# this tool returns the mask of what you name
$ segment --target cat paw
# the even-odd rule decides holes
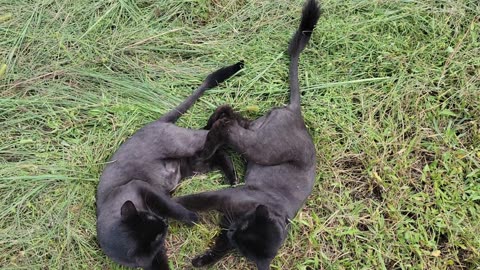
[[[231,121],[232,120],[228,117],[222,117],[215,122],[212,127],[212,131],[214,129],[220,132],[221,134],[223,130],[224,130],[230,125]]]
[[[187,225],[192,226],[199,221],[199,217],[197,213],[193,212],[190,211],[187,215],[184,221]]]
[[[204,129],[208,130],[212,128],[212,127],[216,122],[217,121],[224,118],[232,118],[234,114],[233,108],[229,105],[222,105],[218,107],[217,108],[213,114],[210,117],[208,121],[206,127],[205,125]]]
[[[195,267],[202,267],[208,265],[212,263],[212,256],[208,251],[207,253],[197,256],[193,259],[192,260],[192,265]]]

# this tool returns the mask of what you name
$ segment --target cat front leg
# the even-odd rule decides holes
[[[210,161],[213,167],[220,169],[223,173],[225,177],[226,183],[233,186],[237,183],[237,179],[235,169],[232,161],[230,157],[224,150],[220,149],[216,151],[216,152],[212,157]]]
[[[148,270],[170,270],[169,264],[168,263],[168,259],[166,251],[167,250],[163,247],[155,256],[150,266],[143,269]]]
[[[195,257],[192,261],[192,265],[195,267],[202,267],[214,264],[234,249],[233,245],[230,242],[227,235],[229,224],[227,218],[223,215],[220,225],[221,229],[218,235],[215,239],[212,247],[207,250],[202,254]]]
[[[173,199],[175,202],[180,204],[186,208],[192,211],[205,211],[214,210],[222,212],[225,208],[229,206],[233,200],[231,197],[235,195],[235,191],[237,194],[240,188],[236,187],[237,188],[229,188],[216,191],[201,192],[201,193],[187,195],[174,198]]]
[[[198,221],[198,215],[194,212],[190,211],[180,204],[174,201],[166,194],[162,192],[156,190],[156,188],[142,181],[138,182],[143,182],[139,188],[139,191],[144,201],[146,208],[153,212],[157,214],[168,218],[172,218],[186,223],[192,225]]]

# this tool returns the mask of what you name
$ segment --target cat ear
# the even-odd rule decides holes
[[[132,202],[128,200],[122,205],[121,210],[121,215],[122,219],[126,220],[131,218],[137,216],[138,214],[137,210],[135,206]]]
[[[261,204],[257,206],[255,212],[256,217],[262,217],[267,218],[269,217],[269,213],[268,209],[265,205],[261,205]]]

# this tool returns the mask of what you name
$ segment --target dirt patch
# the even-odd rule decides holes
[[[363,155],[361,154],[348,154],[334,161],[335,170],[345,187],[350,189],[350,196],[355,200],[372,199],[378,201],[383,201],[383,197],[382,194],[384,189],[376,182],[367,175],[366,168],[364,164]]]

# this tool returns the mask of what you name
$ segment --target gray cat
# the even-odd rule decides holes
[[[236,249],[243,255],[256,264],[259,270],[269,269],[270,264],[286,237],[289,220],[293,219],[312,191],[315,178],[315,147],[305,125],[301,112],[298,72],[299,57],[308,42],[320,15],[320,10],[315,0],[308,0],[303,10],[300,25],[290,42],[288,50],[290,57],[289,79],[290,85],[290,104],[281,108],[276,108],[253,122],[241,117],[228,106],[219,107],[208,122],[211,127],[203,150],[200,155],[206,158],[213,156],[216,150],[227,144],[247,159],[247,167],[244,185],[216,191],[206,192],[181,197],[174,199],[192,211],[216,210],[222,213],[221,230],[212,247],[203,254],[193,259],[193,265],[199,267],[215,263],[232,250]]]
[[[218,166],[224,173],[230,185],[235,183],[235,175],[230,158],[222,151],[217,151],[209,159],[200,159],[194,155],[204,146],[208,131],[183,128],[174,125],[177,119],[190,108],[193,104],[206,90],[216,86],[233,75],[243,67],[243,61],[234,65],[222,68],[209,75],[197,90],[176,108],[163,116],[158,120],[147,125],[135,133],[131,138],[124,142],[112,157],[101,175],[96,197],[97,215],[97,238],[104,253],[118,263],[130,267],[142,267],[146,269],[169,269],[164,242],[168,227],[166,218],[172,218],[190,224],[198,220],[198,215],[172,200],[170,195],[181,179],[190,176],[196,172],[205,172]]]

